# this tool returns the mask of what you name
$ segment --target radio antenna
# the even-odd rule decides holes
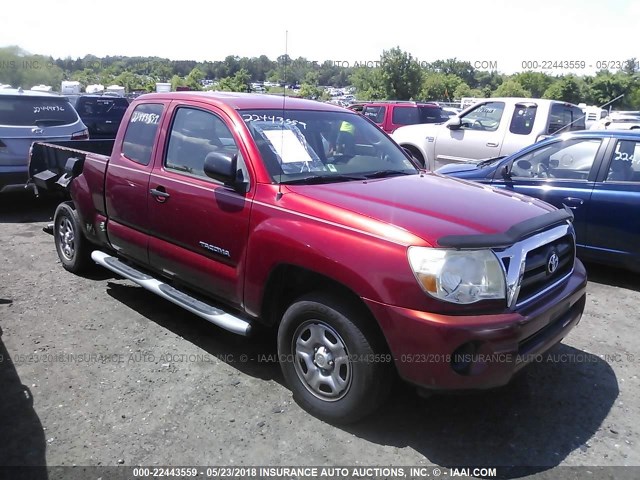
[[[284,152],[284,121],[285,117],[286,105],[285,106],[286,98],[286,88],[287,71],[288,49],[288,30],[285,30],[285,53],[284,57],[283,80],[283,90],[282,113],[281,138],[281,147],[280,152]],[[280,200],[283,195],[281,186],[282,168],[282,163],[280,167],[278,186],[278,192],[276,196],[276,200]]]

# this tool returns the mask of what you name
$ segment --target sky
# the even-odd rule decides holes
[[[330,60],[342,66],[379,60],[382,51],[398,46],[421,62],[452,58],[470,61],[474,67],[483,70],[495,69],[508,74],[529,70],[559,73],[593,74],[605,61],[610,66],[633,57],[640,59],[640,44],[637,40],[637,26],[640,20],[640,0],[523,0],[369,1],[320,2],[257,0],[196,2],[111,0],[100,2],[32,0],[25,2],[4,2],[2,9],[4,20],[0,29],[0,46],[17,45],[33,54],[51,55],[55,58],[95,56],[156,56],[177,60],[216,61],[231,55],[251,57],[265,55],[274,60],[286,50],[291,58],[304,57],[311,61]]]

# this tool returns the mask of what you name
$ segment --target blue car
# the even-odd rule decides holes
[[[578,253],[585,260],[628,268],[640,272],[640,134],[633,131],[593,131],[589,130],[563,134],[543,140],[507,157],[495,158],[472,163],[452,164],[441,167],[435,172],[510,190],[541,199],[559,208],[567,207],[573,210]]]

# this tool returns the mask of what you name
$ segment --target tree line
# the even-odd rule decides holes
[[[229,55],[222,61],[202,62],[154,57],[97,56],[89,55],[82,58],[54,58],[29,53],[16,46],[0,48],[0,83],[27,88],[41,84],[51,85],[56,89],[63,80],[77,80],[83,85],[98,84],[124,86],[128,92],[141,91],[154,91],[156,82],[171,82],[173,87],[184,86],[197,90],[208,88],[232,91],[249,91],[251,83],[266,82],[300,86],[299,95],[312,98],[328,98],[323,86],[341,87],[355,86],[357,99],[424,100],[452,101],[465,97],[517,96],[550,98],[574,103],[603,104],[620,95],[625,96],[613,106],[618,109],[640,109],[640,75],[636,58],[629,59],[619,71],[602,70],[592,75],[551,75],[543,72],[525,71],[509,75],[475,68],[469,62],[456,59],[439,60],[429,63],[419,62],[410,54],[397,47],[382,51],[379,61],[346,67],[329,60],[321,62],[311,61],[303,57],[295,59],[283,54],[273,61],[264,55],[250,58]],[[205,80],[215,83],[207,87]]]

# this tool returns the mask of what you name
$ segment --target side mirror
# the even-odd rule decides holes
[[[446,127],[452,130],[456,130],[461,128],[462,123],[460,118],[456,116],[452,118],[446,123]]]
[[[225,185],[229,186],[239,193],[246,193],[248,184],[243,177],[241,172],[238,172],[237,165],[237,155],[231,155],[218,152],[211,152],[205,157],[204,168],[204,172],[208,177],[221,182]]]

